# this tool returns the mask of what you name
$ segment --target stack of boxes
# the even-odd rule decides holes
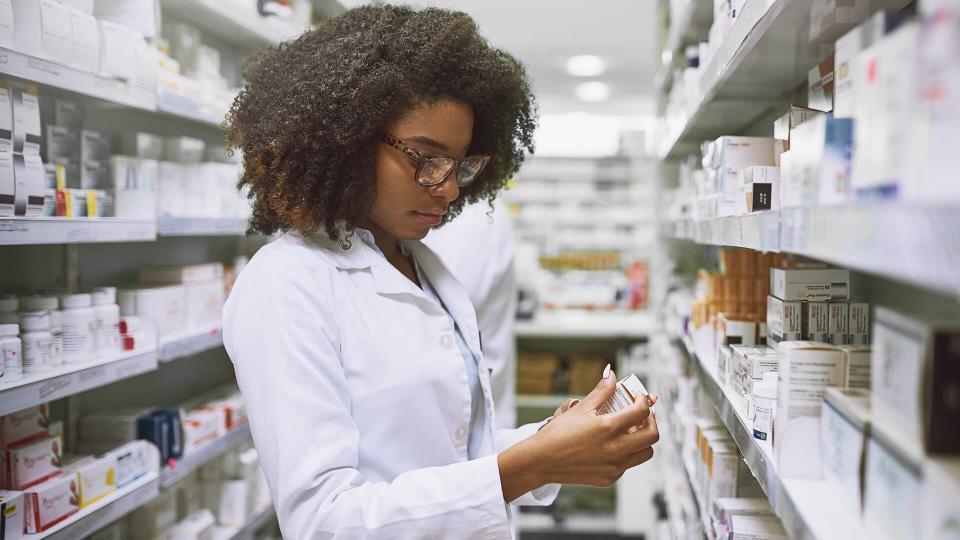
[[[559,356],[547,353],[519,352],[517,366],[517,393],[523,395],[544,395],[553,393],[555,379],[561,365],[561,360]]]
[[[741,215],[754,211],[774,209],[774,194],[779,191],[778,158],[783,148],[774,138],[723,136],[713,141],[705,142],[702,147],[704,173],[701,177],[702,181],[697,187],[697,198],[695,208],[695,219],[705,219]]]

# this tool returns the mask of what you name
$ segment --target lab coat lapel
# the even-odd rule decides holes
[[[358,238],[353,238],[349,249],[344,249],[325,238],[319,238],[320,243],[325,244],[328,249],[327,254],[331,257],[338,268],[346,270],[369,270],[373,278],[375,290],[382,295],[416,294],[416,287],[404,276],[389,264],[384,257]]]

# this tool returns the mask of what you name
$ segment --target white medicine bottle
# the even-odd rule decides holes
[[[22,344],[21,340],[18,336],[19,332],[19,324],[0,324],[0,373],[0,382],[4,383],[16,381],[22,378]]]
[[[119,307],[116,303],[116,289],[112,287],[106,287],[92,291],[91,296],[97,321],[95,342],[97,356],[102,357],[117,354],[122,351],[122,343],[119,329],[120,313]]]
[[[52,369],[49,350],[52,336],[49,330],[49,314],[45,311],[22,312],[20,321],[22,348],[21,360],[23,373],[33,373],[46,371]]]
[[[764,373],[763,379],[753,383],[752,398],[752,431],[753,437],[759,440],[770,441],[772,433],[776,409],[778,378],[776,372]]]
[[[59,308],[59,299],[55,296],[30,296],[22,299],[21,304],[24,311],[47,311],[50,319],[50,326],[49,330],[51,334],[50,355],[51,364],[55,367],[63,364],[64,360],[63,349],[63,333],[62,314]]]
[[[83,362],[92,360],[96,357],[95,338],[97,327],[97,319],[90,294],[70,294],[61,296],[63,325],[63,342],[64,362],[69,363]]]

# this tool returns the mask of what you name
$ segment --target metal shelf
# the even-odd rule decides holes
[[[656,328],[656,323],[652,315],[644,311],[627,311],[621,310],[611,311],[561,310],[553,311],[541,310],[533,321],[517,321],[515,325],[515,335],[518,339],[557,338],[580,339],[646,339]]]
[[[809,69],[833,53],[832,44],[812,43],[809,38],[810,2],[797,2],[789,0],[749,0],[733,24],[727,36],[701,74],[699,103],[682,124],[665,136],[658,153],[662,159],[679,158],[697,149],[701,141],[732,133],[738,133],[771,111],[773,107],[786,105],[789,93],[806,81]]]
[[[247,219],[243,218],[182,218],[166,216],[161,216],[158,221],[158,236],[243,236],[247,228]]]
[[[160,474],[160,484],[162,488],[166,489],[185,477],[198,468],[250,438],[250,430],[248,425],[243,425],[230,431],[224,436],[197,451],[186,455],[175,461],[174,465],[165,467]]]
[[[159,492],[158,474],[152,472],[89,506],[82,509],[67,520],[44,532],[35,534],[24,535],[24,538],[39,539],[71,540],[85,537],[116,521],[131,512],[145,505],[157,497]]]
[[[866,540],[867,536],[855,513],[835,503],[837,495],[825,480],[807,479],[783,479],[778,476],[769,442],[754,439],[746,424],[743,411],[731,400],[729,395],[716,378],[716,365],[705,361],[693,351],[693,345],[688,340],[680,340],[676,345],[687,357],[695,369],[701,388],[711,401],[718,415],[736,443],[747,465],[766,495],[771,507],[792,539],[811,540],[830,538],[843,538],[847,540]]]
[[[60,218],[44,217],[36,218],[14,217],[0,218],[0,245],[24,245],[121,242],[154,241],[157,235],[156,222],[151,220],[137,220],[122,218]]]
[[[198,27],[206,34],[218,37],[243,49],[265,47],[296,36],[299,33],[292,28],[285,28],[266,18],[258,15],[253,8],[254,4],[250,4],[248,9],[240,9],[230,6],[231,3],[214,0],[162,0],[161,4],[163,8],[190,22]]]
[[[190,356],[209,350],[223,346],[222,333],[222,328],[213,328],[199,333],[194,333],[178,337],[160,344],[159,362],[163,363]]]
[[[156,107],[156,93],[154,88],[146,88],[124,82],[116,79],[103,77],[8,49],[0,48],[0,74],[18,78],[62,89],[138,109],[153,111]]]
[[[157,350],[144,351],[140,350],[80,364],[66,364],[48,372],[26,375],[20,380],[5,384],[0,384],[0,416],[54,400],[59,399],[157,369]]]

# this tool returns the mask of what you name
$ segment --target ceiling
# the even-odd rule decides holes
[[[468,13],[477,21],[481,31],[493,45],[508,50],[526,64],[539,102],[541,115],[577,112],[605,115],[647,116],[654,113],[652,81],[656,70],[657,0],[414,0],[410,2],[390,2],[455,9]],[[599,77],[579,78],[566,74],[565,62],[571,55],[596,54],[608,61],[609,69]],[[578,83],[593,80],[605,81],[611,88],[610,98],[604,102],[592,103],[577,100],[574,90]],[[364,3],[344,1],[345,5]]]

